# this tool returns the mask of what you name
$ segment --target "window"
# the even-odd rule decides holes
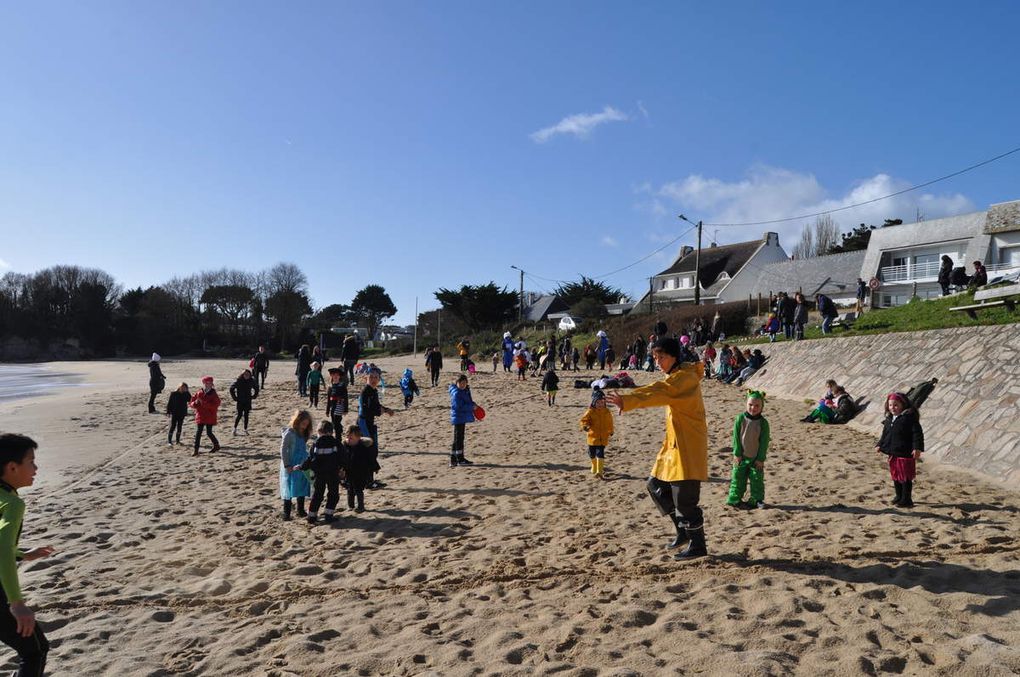
[[[1011,247],[1005,247],[1000,249],[1000,263],[1013,266],[1020,266],[1020,247],[1016,246]]]
[[[693,285],[693,277],[686,276],[681,278],[680,279],[680,287],[684,289],[691,288]]]
[[[675,285],[676,281],[675,278],[668,278],[665,282],[664,290],[665,289],[666,289],[670,290],[675,289]]]

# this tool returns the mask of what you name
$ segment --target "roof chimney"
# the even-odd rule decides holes
[[[681,258],[693,253],[694,249],[692,246],[684,245],[681,249]]]
[[[777,232],[765,232],[763,239],[765,240],[766,246],[779,246],[779,236]]]

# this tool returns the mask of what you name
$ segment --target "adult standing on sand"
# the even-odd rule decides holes
[[[343,342],[341,350],[341,359],[343,363],[343,368],[347,375],[348,383],[355,384],[354,370],[360,355],[360,350],[356,336],[352,334],[347,336]]]
[[[303,397],[307,396],[307,377],[311,369],[312,360],[310,350],[307,344],[300,347],[296,360],[297,363],[295,372],[298,383],[298,394]]]
[[[672,338],[660,338],[652,345],[652,355],[657,365],[665,375],[664,379],[636,389],[625,395],[615,392],[608,393],[606,400],[622,414],[632,409],[662,406],[667,407],[665,440],[656,457],[647,486],[650,495],[662,514],[670,517],[676,529],[676,537],[669,547],[677,547],[689,540],[688,547],[674,557],[677,561],[707,555],[703,514],[698,504],[700,499],[700,483],[708,480],[708,439],[705,409],[700,386],[701,366],[697,363],[680,361],[681,349],[680,342]]]
[[[265,345],[259,345],[258,351],[253,357],[251,361],[251,366],[253,370],[254,376],[259,388],[264,388],[270,361]]]
[[[148,367],[150,372],[149,388],[150,386],[150,396],[148,404],[148,413],[158,413],[155,404],[155,399],[158,393],[162,392],[165,387],[166,379],[160,368],[161,355],[153,351]]]

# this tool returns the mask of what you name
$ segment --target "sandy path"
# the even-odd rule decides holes
[[[608,451],[609,482],[592,480],[578,420],[588,402],[588,392],[564,389],[555,408],[546,407],[536,379],[520,385],[502,374],[475,376],[472,391],[490,416],[467,429],[467,455],[478,463],[471,468],[446,468],[450,430],[446,389],[427,389],[411,410],[381,421],[384,489],[368,493],[364,515],[345,511],[334,526],[280,522],[277,495],[278,431],[298,400],[279,369],[257,403],[250,438],[221,435],[224,451],[197,459],[156,439],[133,450],[124,442],[117,460],[68,489],[41,490],[30,498],[24,544],[52,543],[60,552],[54,559],[23,566],[25,586],[54,642],[51,666],[56,674],[166,675],[517,674],[618,675],[624,674],[847,675],[886,673],[1004,675],[1020,672],[1020,574],[1017,563],[1020,496],[926,463],[915,487],[915,510],[889,508],[890,482],[870,438],[849,429],[798,424],[805,405],[781,401],[767,403],[775,441],[767,468],[767,510],[744,512],[724,507],[729,464],[728,431],[742,405],[738,389],[706,383],[713,481],[702,488],[711,558],[679,565],[663,547],[671,531],[644,493],[644,480],[663,431],[661,410],[633,412],[616,419],[618,432]],[[145,436],[149,424],[142,413],[115,425]],[[134,395],[111,395],[111,406],[145,410]],[[415,360],[386,360],[389,382]],[[399,390],[391,387],[385,401],[394,406]],[[109,434],[102,420],[95,435]]]

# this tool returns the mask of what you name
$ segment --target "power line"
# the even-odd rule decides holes
[[[705,222],[703,226],[724,227],[733,227],[759,225],[768,225],[816,217],[856,208],[897,196],[955,177],[1006,157],[1020,151],[1020,146],[998,155],[949,174],[873,199],[829,210],[819,212],[763,221],[731,223],[711,223]]]
[[[606,278],[628,269],[650,258],[664,249],[674,244],[696,228],[696,226],[685,231],[675,238],[643,257],[637,260],[632,263],[617,269],[608,273],[592,277],[593,280],[598,280]]]

